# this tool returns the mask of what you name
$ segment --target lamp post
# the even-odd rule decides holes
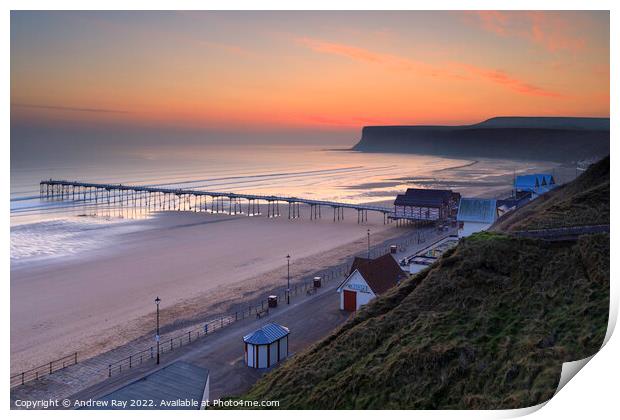
[[[287,257],[287,304],[290,304],[290,255],[287,254],[286,259]]]
[[[156,306],[156,335],[157,357],[156,362],[159,366],[160,362],[160,341],[159,312],[159,305],[161,301],[161,299],[157,296],[155,300]]]
[[[368,229],[367,232],[367,239],[368,255],[368,259],[369,261],[371,256],[370,253],[370,229]]]

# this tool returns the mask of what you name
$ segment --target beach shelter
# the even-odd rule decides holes
[[[268,368],[287,358],[288,356],[288,343],[289,329],[278,324],[270,323],[257,330],[243,337],[244,345],[245,361],[247,366],[255,368]]]

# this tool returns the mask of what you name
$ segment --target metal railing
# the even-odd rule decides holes
[[[215,317],[201,326],[172,337],[164,337],[160,339],[159,351],[160,355],[178,349],[234,323],[249,318],[257,318],[268,309],[268,299],[263,299],[257,302],[237,311]],[[154,362],[157,354],[157,347],[155,343],[154,345],[132,354],[108,365],[108,377],[148,362]],[[319,272],[300,282],[291,284],[290,297],[306,294],[310,289],[314,289],[313,277],[320,276],[324,284],[335,279],[342,279],[348,272],[349,264],[343,264],[335,268]],[[283,289],[270,294],[276,296],[279,302],[285,302],[287,290]]]
[[[268,310],[268,299],[264,299],[246,306],[238,305],[236,311],[217,316],[213,316],[201,326],[170,337],[162,337],[160,343],[160,354],[167,353],[185,346],[236,322],[249,318],[255,318]],[[313,281],[314,277],[319,276],[324,284],[338,279],[342,280],[349,272],[350,263],[343,263],[326,270],[322,270],[308,276],[304,276],[302,280],[291,284],[290,297],[306,294],[310,291],[315,291]],[[45,376],[69,366],[77,364],[77,352],[72,354],[18,374],[11,376],[11,388]],[[154,362],[156,355],[156,344],[155,344],[108,364],[107,369],[107,376],[110,377],[123,371],[150,362]],[[390,252],[390,245],[396,245],[399,252],[405,251],[409,246],[422,243],[431,237],[440,237],[447,234],[435,231],[418,232],[394,242],[386,241],[387,245],[376,246],[371,249],[370,256],[374,258]],[[279,302],[284,302],[286,298],[286,287],[265,294],[277,296]],[[360,252],[359,256],[366,257],[368,253]]]
[[[22,372],[11,376],[10,379],[10,387],[12,388],[21,385],[31,381],[36,380],[72,365],[78,364],[77,352],[72,354],[49,362],[45,364]]]

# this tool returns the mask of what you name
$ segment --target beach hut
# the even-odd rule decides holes
[[[337,291],[340,295],[340,309],[347,311],[355,311],[373,299],[378,295],[382,294],[399,283],[406,275],[391,254],[387,254],[375,259],[370,259],[358,257],[355,258],[348,276],[338,287]]]
[[[288,354],[288,341],[289,329],[278,324],[270,323],[255,331],[243,337],[245,352],[245,359],[247,366],[255,368],[268,368],[287,358]]]
[[[459,237],[465,237],[477,232],[485,230],[489,228],[494,223],[497,218],[497,201],[493,199],[467,198],[462,198],[460,201],[457,217],[459,224],[459,229],[458,233]]]

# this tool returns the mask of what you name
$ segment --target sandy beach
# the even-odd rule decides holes
[[[209,315],[218,315],[241,303],[265,298],[265,293],[286,282],[286,255],[291,253],[291,277],[296,280],[337,264],[366,249],[366,230],[371,229],[374,244],[408,233],[409,229],[383,224],[383,215],[369,212],[367,224],[357,224],[357,211],[346,210],[344,221],[333,223],[331,208],[323,208],[323,219],[311,221],[309,207],[302,207],[302,219],[288,220],[285,207],[281,209],[283,217],[275,218],[219,215],[187,212],[160,212],[147,219],[120,221],[116,213],[82,217],[85,211],[79,207],[63,219],[47,222],[42,235],[37,224],[18,226],[21,238],[11,252],[28,258],[11,261],[11,372],[18,372],[76,352],[83,359],[154,332],[154,297],[162,298],[161,310],[162,334],[183,324],[202,322]],[[403,184],[455,189],[468,196],[502,197],[510,193],[513,161],[471,162],[435,171],[433,177],[402,178],[394,188],[404,189]],[[573,174],[572,169],[542,162],[520,167],[532,171],[554,171],[560,182],[566,182]],[[53,250],[59,245],[69,253],[55,255],[53,251],[39,259],[30,258],[29,251]],[[365,196],[370,198],[376,191],[363,179],[359,179]],[[373,204],[391,205],[391,201]]]
[[[286,254],[291,253],[291,277],[298,278],[337,263],[366,248],[366,231],[371,228],[373,244],[407,233],[405,229],[383,224],[382,215],[369,213],[368,223],[357,225],[356,211],[346,211],[344,222],[334,222],[327,208],[321,220],[309,221],[309,210],[304,208],[300,219],[216,215],[184,212],[163,212],[148,220],[129,222],[141,228],[117,236],[115,246],[88,249],[72,258],[49,259],[41,263],[17,266],[11,273],[11,371],[16,372],[77,351],[82,359],[115,347],[152,331],[154,327],[154,296],[162,298],[162,325],[208,313],[225,310],[231,303],[262,295],[263,291],[286,282]]]

